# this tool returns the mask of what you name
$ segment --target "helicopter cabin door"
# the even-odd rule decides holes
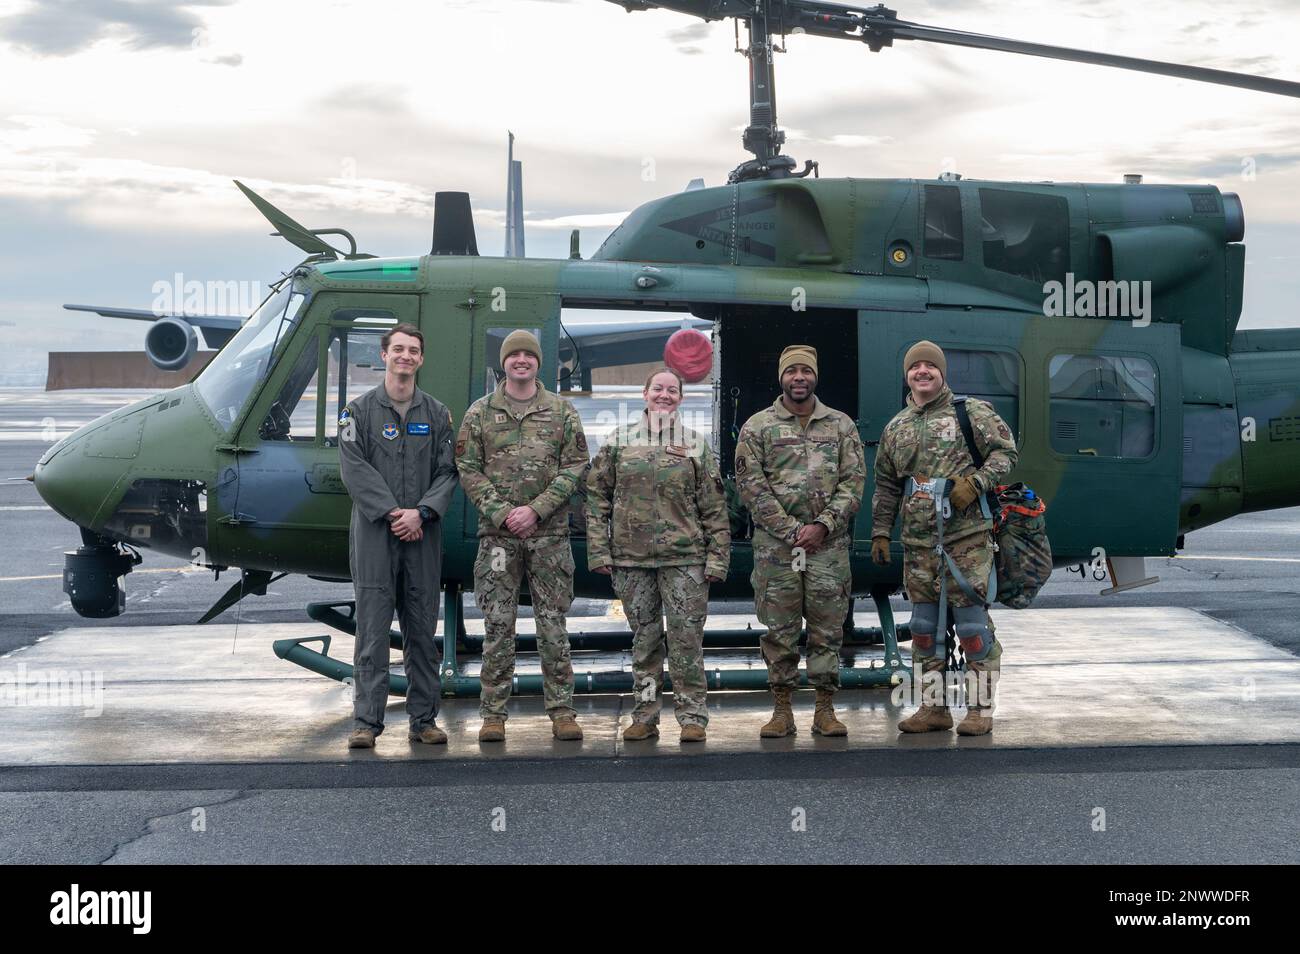
[[[907,349],[918,340],[930,339],[944,348],[951,390],[990,402],[1015,436],[1020,456],[1010,480],[1027,482],[1048,504],[1047,524],[1057,566],[1093,559],[1098,546],[1111,556],[1170,554],[1175,542],[1182,460],[1181,374],[1178,325],[1152,323],[1144,328],[1125,321],[1044,317],[1003,311],[965,310],[957,314],[861,312],[860,355],[864,370],[862,419],[870,489],[876,450],[884,425],[904,406],[908,391],[901,366]],[[870,547],[870,500],[859,515],[856,545]]]
[[[532,332],[539,340],[544,355],[537,376],[549,391],[556,392],[559,383],[558,347],[560,303],[559,296],[531,295],[511,292],[502,310],[492,308],[490,296],[482,296],[483,302],[474,310],[471,324],[469,391],[467,405],[492,392],[504,377],[500,359],[500,348],[511,331],[522,329]],[[477,537],[478,517],[472,502],[462,494],[464,510],[463,537],[468,540]],[[581,516],[581,506],[574,508],[574,513]]]
[[[293,571],[336,577],[338,568],[348,566],[348,530],[351,502],[340,475],[338,459],[339,417],[344,405],[383,382],[384,370],[379,348],[383,333],[402,321],[419,325],[419,296],[413,295],[320,293],[310,302],[307,316],[258,394],[240,432],[239,489],[240,530],[246,546],[277,557],[277,564]]]

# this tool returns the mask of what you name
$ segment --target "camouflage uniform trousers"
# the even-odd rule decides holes
[[[946,578],[948,607],[966,607],[980,605],[987,596],[987,586],[994,559],[993,537],[988,531],[969,535],[944,547],[981,601],[973,601],[956,581],[946,563],[933,548],[904,546],[904,587],[911,603],[938,603],[941,570]],[[943,672],[946,667],[946,658],[931,649],[927,652],[914,638],[912,648],[913,671],[922,673]],[[994,635],[992,648],[980,662],[968,661],[967,667],[974,672],[1000,673],[1002,646]],[[993,621],[989,615],[988,626],[990,633],[996,633]]]
[[[791,547],[783,544],[755,543],[752,579],[758,618],[768,628],[760,643],[768,669],[770,687],[798,688],[799,642],[803,619],[807,621],[807,666],[809,683],[817,688],[838,689],[843,627],[850,601],[849,539],[846,535],[828,542],[823,548],[803,555],[803,571],[794,568],[795,559]]]
[[[694,724],[707,727],[708,717],[706,702],[707,685],[703,654],[703,630],[707,615],[708,589],[703,565],[648,568],[613,566],[612,581],[616,595],[622,602],[633,636],[634,708],[632,714],[633,723],[657,724],[662,703],[664,658],[666,654],[674,694],[676,718],[681,725]],[[667,617],[667,633],[664,628],[665,613]]]
[[[573,597],[574,560],[568,536],[551,535],[524,539],[497,536],[480,538],[474,573],[476,603],[484,615],[485,635],[482,653],[480,715],[505,718],[514,675],[516,623],[520,583],[526,573],[533,606],[538,648],[543,675],[545,708],[552,719],[575,714],[572,702],[574,678],[565,618]]]

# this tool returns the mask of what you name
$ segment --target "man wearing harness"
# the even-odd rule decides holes
[[[914,609],[910,623],[914,680],[941,679],[945,666],[946,606],[952,608],[956,631],[970,671],[976,674],[980,692],[968,701],[968,713],[956,730],[963,735],[984,735],[992,729],[991,681],[996,679],[1002,653],[987,612],[993,566],[992,521],[984,495],[1005,479],[1016,463],[1018,452],[1010,430],[988,403],[972,398],[954,398],[946,383],[946,356],[936,344],[922,340],[907,350],[903,367],[910,392],[906,406],[885,427],[877,450],[873,501],[872,558],[879,566],[890,563],[890,532],[901,507],[905,589]],[[898,724],[903,733],[950,729],[954,724],[943,695],[936,706],[927,692],[920,710]],[[965,403],[976,451],[984,458],[977,469],[956,405]]]

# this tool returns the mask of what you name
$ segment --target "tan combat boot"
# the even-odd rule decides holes
[[[775,701],[772,719],[760,729],[760,738],[779,738],[797,734],[797,728],[795,724],[791,706],[792,689],[788,687],[779,687],[771,689]]]
[[[623,731],[623,739],[626,741],[640,741],[658,737],[660,732],[656,724],[633,722]]]
[[[482,724],[478,734],[479,743],[490,742],[503,742],[505,738],[505,720],[498,716],[488,716],[483,718]]]
[[[565,715],[554,718],[552,727],[554,736],[557,740],[566,741],[575,741],[583,739],[583,732],[573,715]]]
[[[834,737],[847,735],[847,727],[837,719],[833,705],[834,690],[819,688],[816,693],[816,705],[812,733]]]
[[[970,707],[966,716],[957,726],[957,734],[965,736],[976,736],[988,734],[992,729],[993,721],[990,710],[976,707]]]
[[[931,731],[947,730],[953,728],[953,721],[948,707],[923,704],[919,710],[911,716],[899,722],[898,727],[901,732],[908,733],[919,733]]]
[[[356,729],[348,736],[348,749],[369,748],[374,748],[376,738],[374,732],[366,729]]]
[[[706,730],[704,726],[693,723],[687,723],[681,727],[680,737],[680,741],[684,743],[691,742],[702,742],[706,740]]]
[[[431,723],[417,732],[408,728],[408,741],[416,741],[428,744],[446,744],[448,736],[435,723]]]

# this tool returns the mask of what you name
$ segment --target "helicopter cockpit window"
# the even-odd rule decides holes
[[[486,332],[484,356],[486,366],[485,370],[483,394],[489,394],[494,391],[499,381],[504,380],[504,373],[500,361],[500,350],[506,337],[518,328],[511,327],[488,328]],[[530,331],[540,342],[541,336],[541,328],[534,328],[523,329]]]
[[[963,224],[960,192],[957,186],[939,185],[925,185],[925,209],[923,254],[926,258],[945,260],[961,260],[964,254],[963,241]]]
[[[314,335],[304,345],[289,375],[259,428],[261,439],[309,443],[314,441],[317,433],[318,383],[318,337]]]
[[[264,302],[196,379],[196,389],[220,425],[226,429],[233,425],[257,383],[267,375],[291,333],[301,311],[305,296],[299,292],[292,291],[290,283],[286,282]]]
[[[1069,221],[1067,200],[1060,196],[992,189],[980,189],[984,266],[1041,284],[1052,280],[1064,281],[1069,268]]]
[[[338,422],[342,407],[371,390],[384,381],[385,367],[380,355],[382,337],[387,329],[383,327],[360,329],[333,329],[327,353],[327,404],[325,418],[325,443],[332,445],[337,442]]]
[[[1051,394],[1051,447],[1059,453],[1097,457],[1139,459],[1149,457],[1154,450],[1156,433],[1157,371],[1152,363],[1144,358],[1126,356],[1059,354],[1050,358],[1049,371]]]

